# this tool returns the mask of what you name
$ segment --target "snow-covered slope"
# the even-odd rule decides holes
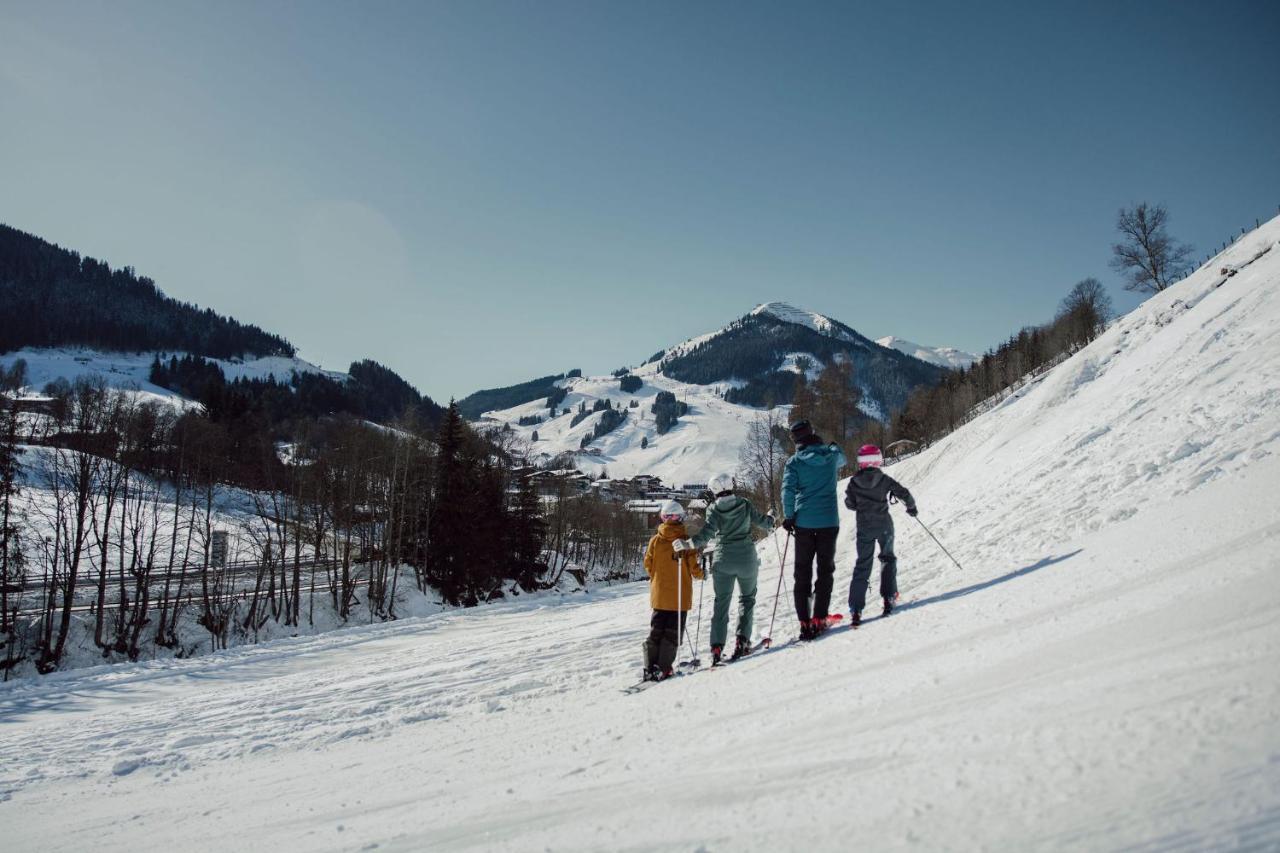
[[[957,570],[913,521],[899,515],[898,550],[905,604],[897,615],[805,645],[784,645],[796,632],[785,598],[772,632],[778,647],[722,670],[700,672],[628,697],[649,615],[646,585],[624,586],[550,606],[547,599],[520,601],[179,661],[70,673],[0,688],[0,830],[15,849],[135,850],[189,844],[224,850],[613,849],[1139,850],[1274,849],[1280,846],[1280,285],[1280,250],[1274,248],[1231,279],[1220,279],[1217,261],[1119,321],[1093,344],[949,438],[892,470],[919,497],[921,516],[965,567]],[[755,637],[767,633],[783,537],[764,540]],[[1238,241],[1221,261],[1240,265],[1280,239],[1278,220]],[[835,599],[841,601],[852,563],[852,518],[843,518]],[[707,627],[689,623],[705,648]]]
[[[881,346],[891,348],[926,362],[950,369],[964,368],[979,360],[980,356],[952,347],[933,347],[921,345],[895,336],[886,336],[875,341]]]
[[[536,432],[539,440],[530,444],[535,459],[547,460],[563,453],[578,452],[583,436],[589,436],[603,414],[594,412],[575,426],[570,424],[583,401],[589,410],[597,400],[609,400],[628,415],[617,429],[589,443],[593,453],[578,453],[575,462],[583,470],[596,473],[606,470],[611,477],[627,477],[642,473],[660,476],[667,484],[705,483],[712,473],[735,470],[738,466],[738,455],[751,420],[761,415],[759,410],[726,402],[719,395],[725,385],[699,386],[671,380],[647,366],[636,371],[645,384],[635,393],[622,392],[617,377],[575,377],[558,383],[570,392],[558,409],[569,408],[569,412],[533,425],[519,426],[520,417],[548,415],[543,399],[488,415],[493,420],[508,423],[527,440]],[[670,391],[691,408],[666,435],[658,435],[652,407],[658,391]]]
[[[180,358],[185,354],[145,352],[134,353],[108,352],[78,347],[61,348],[29,348],[0,354],[0,365],[7,368],[19,359],[27,361],[28,387],[38,391],[51,381],[61,378],[72,381],[81,376],[101,374],[111,386],[135,389],[148,398],[165,400],[180,404],[184,400],[171,390],[150,383],[148,379],[152,362],[157,355],[166,360],[174,355]],[[272,376],[284,382],[293,372],[321,373],[339,380],[348,379],[345,373],[328,371],[296,357],[268,356],[241,360],[205,359],[219,365],[229,382],[240,378],[263,379]]]

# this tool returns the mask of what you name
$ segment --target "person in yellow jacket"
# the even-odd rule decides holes
[[[658,680],[671,676],[693,597],[692,579],[702,577],[695,550],[686,547],[685,510],[679,503],[673,500],[665,503],[660,510],[661,525],[648,544],[644,558],[644,566],[650,578],[650,598],[653,611],[650,624],[650,633],[644,644],[644,680]]]

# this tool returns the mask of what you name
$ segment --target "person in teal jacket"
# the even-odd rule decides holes
[[[828,627],[829,608],[835,570],[834,556],[839,528],[837,481],[841,469],[846,463],[846,457],[838,445],[823,443],[808,421],[802,419],[790,427],[797,452],[787,461],[784,471],[782,490],[784,528],[795,537],[794,602],[800,625],[800,639],[813,639]],[[817,579],[815,585],[813,566],[816,557]]]
[[[750,653],[759,564],[751,528],[758,527],[766,531],[774,529],[774,518],[770,515],[761,513],[745,498],[735,495],[733,479],[729,474],[718,474],[709,481],[709,489],[716,497],[707,510],[705,524],[691,540],[692,546],[701,549],[714,539],[716,544],[712,575],[715,598],[710,639],[714,664],[720,662],[727,637],[730,603],[736,583],[739,592],[739,606],[734,659]]]

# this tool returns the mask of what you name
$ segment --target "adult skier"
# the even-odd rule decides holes
[[[752,532],[754,526],[770,532],[774,526],[774,517],[757,510],[750,501],[734,493],[734,482],[731,475],[722,473],[711,477],[708,486],[715,498],[707,510],[705,524],[690,542],[693,547],[701,549],[712,539],[716,539],[715,558],[711,571],[715,598],[710,637],[713,665],[720,662],[727,639],[730,604],[736,583],[739,594],[739,607],[733,660],[750,653],[759,564]]]
[[[686,546],[685,509],[677,502],[671,499],[660,508],[660,526],[648,544],[643,562],[651,583],[650,591],[652,612],[649,635],[644,644],[644,680],[660,680],[671,675],[693,596],[692,577],[702,578],[695,551]]]
[[[856,513],[856,562],[849,592],[849,604],[852,626],[859,625],[865,602],[875,548],[879,544],[881,567],[880,594],[883,600],[883,616],[891,614],[898,597],[896,578],[896,557],[894,553],[894,526],[887,499],[892,496],[905,504],[907,514],[913,517],[918,513],[917,504],[909,491],[882,470],[883,458],[880,448],[874,445],[863,445],[857,456],[858,471],[850,480],[846,489],[845,506]]]
[[[795,537],[794,588],[794,604],[800,623],[800,638],[806,640],[819,636],[828,627],[830,601],[835,569],[834,559],[839,523],[836,493],[838,473],[847,460],[838,444],[824,444],[807,420],[799,420],[789,428],[796,450],[785,465],[782,489],[784,528]],[[814,584],[814,559],[817,563],[817,580]],[[810,612],[810,595],[814,598]]]

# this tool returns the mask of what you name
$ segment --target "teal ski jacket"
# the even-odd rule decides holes
[[[799,449],[786,463],[783,476],[782,497],[784,517],[794,519],[797,526],[805,528],[823,528],[838,527],[837,480],[841,467],[846,464],[846,456],[837,445],[810,444]]]

